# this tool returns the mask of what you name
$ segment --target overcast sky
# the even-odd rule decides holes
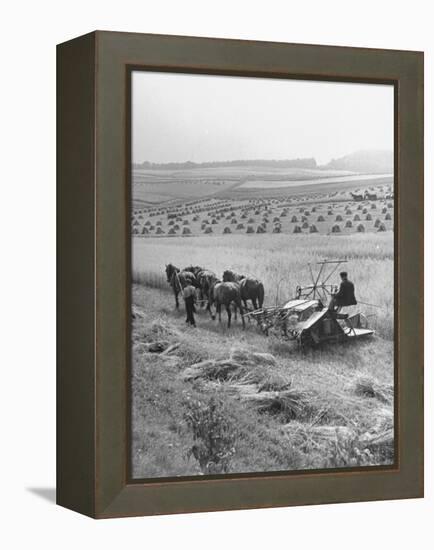
[[[371,149],[393,150],[393,87],[384,85],[336,83],[220,76],[190,75],[135,71],[132,77],[132,92],[133,162],[149,161],[158,163],[191,161],[198,162],[246,159],[283,159],[314,157],[319,164],[358,150]]]

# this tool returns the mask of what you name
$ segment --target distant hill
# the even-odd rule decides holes
[[[365,150],[355,152],[337,159],[333,159],[327,164],[320,167],[326,169],[343,170],[361,173],[384,174],[393,172],[394,163],[393,152],[384,150]]]
[[[274,168],[300,168],[313,169],[317,168],[317,164],[315,158],[303,158],[299,159],[293,159],[275,160],[259,159],[210,162],[197,163],[189,161],[180,163],[153,163],[146,161],[139,163],[134,163],[133,168],[152,169],[163,169],[167,170],[201,168],[240,167],[252,166]]]

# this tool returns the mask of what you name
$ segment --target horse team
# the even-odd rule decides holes
[[[221,307],[225,307],[227,314],[229,329],[231,322],[231,305],[233,306],[236,320],[238,310],[240,311],[243,328],[245,327],[244,310],[248,310],[247,302],[251,301],[254,309],[262,308],[264,297],[264,286],[260,281],[252,277],[238,274],[231,270],[225,270],[221,281],[214,272],[199,266],[189,266],[181,270],[171,263],[165,266],[166,278],[173,291],[175,298],[176,308],[179,308],[178,295],[189,283],[198,290],[202,306],[206,302],[206,308],[214,321],[217,312],[221,323]],[[216,311],[213,313],[213,306]]]

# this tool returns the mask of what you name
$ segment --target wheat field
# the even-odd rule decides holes
[[[348,263],[344,266],[355,285],[357,299],[361,302],[360,306],[371,318],[380,337],[393,340],[394,292],[393,284],[394,256],[393,233],[387,232],[335,236],[267,234],[250,236],[246,235],[204,236],[186,238],[178,237],[171,239],[133,239],[133,256],[132,281],[156,288],[168,288],[164,271],[165,264],[172,263],[181,268],[190,265],[200,265],[215,272],[220,277],[225,269],[229,268],[238,272],[255,276],[265,284],[265,305],[279,304],[293,297],[297,284],[310,284],[308,264],[324,259],[345,259]],[[328,282],[337,284],[339,278],[337,273]]]

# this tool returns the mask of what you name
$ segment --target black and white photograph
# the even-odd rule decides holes
[[[395,466],[395,390],[394,345],[395,292],[394,219],[394,85],[387,84],[248,77],[144,71],[131,71],[131,299],[130,462],[132,479],[142,479],[377,467]]]

